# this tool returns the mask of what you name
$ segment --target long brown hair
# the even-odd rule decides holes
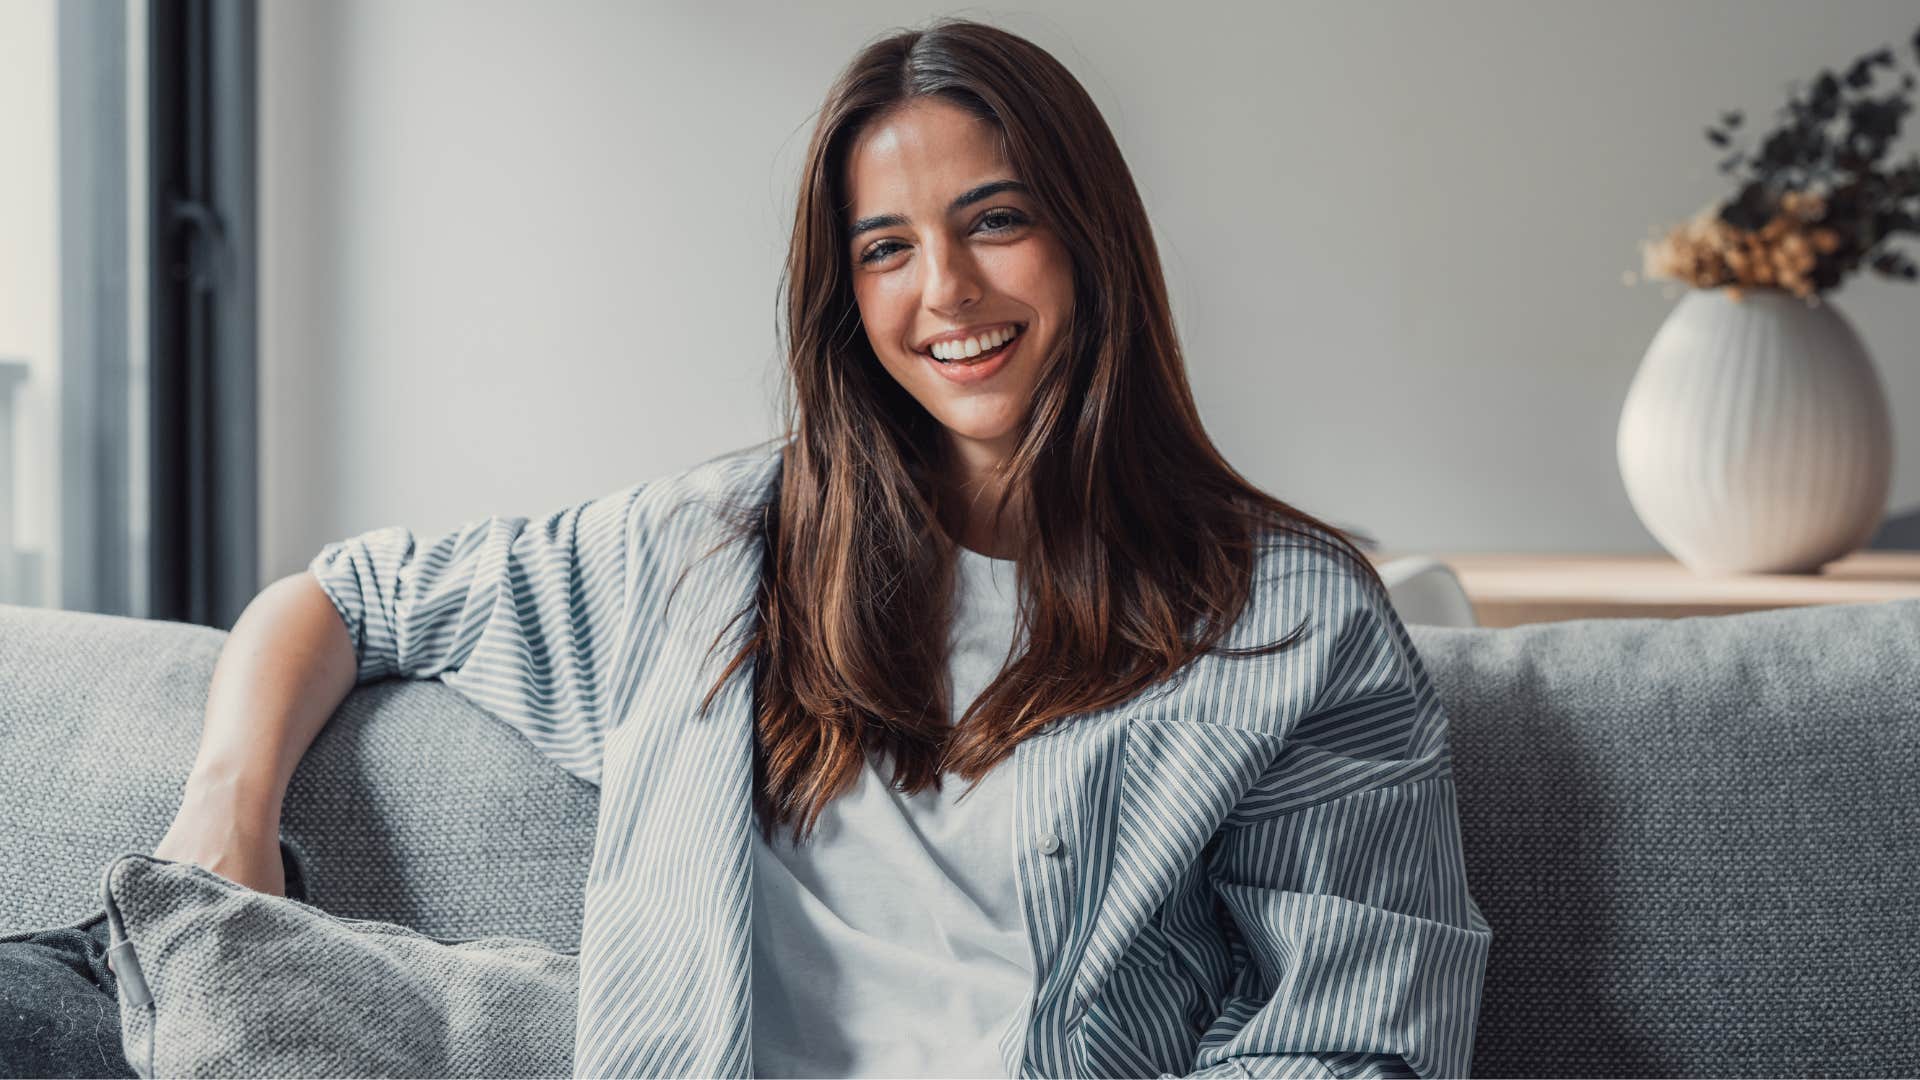
[[[1148,218],[1116,141],[1084,87],[1049,53],[1017,35],[974,21],[942,19],[866,45],[831,86],[807,151],[781,293],[789,381],[778,493],[739,523],[765,542],[761,577],[750,632],[705,698],[707,704],[741,664],[754,660],[755,800],[764,836],[790,822],[796,844],[811,833],[820,811],[857,779],[867,751],[890,756],[896,790],[918,793],[950,770],[975,783],[1048,723],[1122,702],[1167,679],[1199,655],[1261,656],[1296,644],[1306,624],[1265,647],[1215,650],[1248,602],[1264,537],[1290,533],[1329,542],[1377,582],[1371,563],[1343,531],[1258,490],[1224,460],[1204,430],[1192,397]],[[946,443],[940,425],[884,369],[863,332],[845,250],[847,154],[864,127],[900,104],[931,95],[991,121],[1004,154],[1073,259],[1074,316],[1038,387],[996,510],[1018,526],[1017,575],[1026,646],[951,726],[947,664],[956,545],[941,524]]]

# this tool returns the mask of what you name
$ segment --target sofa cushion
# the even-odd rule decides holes
[[[105,872],[101,899],[126,943],[109,953],[119,985],[124,1055],[144,1076],[571,1076],[579,970],[577,955],[511,936],[446,942],[391,923],[340,918],[291,899],[255,892],[195,865],[134,853],[115,858]]]

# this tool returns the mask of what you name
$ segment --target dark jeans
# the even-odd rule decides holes
[[[79,925],[0,937],[0,1077],[41,1078],[113,1077],[134,1078],[140,1075],[127,1063],[122,1047],[117,978],[106,962],[109,933],[104,909]],[[305,883],[297,860],[282,843],[288,897],[306,900]]]
[[[0,938],[0,1077],[138,1077],[123,1055],[116,977],[106,964],[108,930],[104,910],[86,924]]]

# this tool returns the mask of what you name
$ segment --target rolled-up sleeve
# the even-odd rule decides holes
[[[1192,1076],[1315,1077],[1468,1077],[1492,931],[1468,892],[1444,712],[1402,622],[1375,581],[1342,572],[1328,623],[1335,630],[1312,705],[1213,839],[1207,864],[1238,965],[1224,1009],[1203,1036]]]
[[[534,519],[492,515],[424,539],[403,526],[388,526],[325,545],[306,568],[330,598],[347,628],[357,662],[357,685],[388,678],[440,679],[519,730],[540,752],[573,774],[597,785],[605,731],[616,714],[627,650],[632,596],[628,567],[636,503],[644,483]]]

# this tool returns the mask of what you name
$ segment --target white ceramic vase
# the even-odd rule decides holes
[[[1878,374],[1850,322],[1826,299],[1813,306],[1779,289],[1748,290],[1737,302],[1719,288],[1690,290],[1678,303],[1653,338],[1625,398],[1617,434],[1617,458],[1630,502],[1644,525],[1675,558],[1698,573],[1811,572],[1865,544],[1883,518],[1890,489],[1893,451],[1891,413]]]

